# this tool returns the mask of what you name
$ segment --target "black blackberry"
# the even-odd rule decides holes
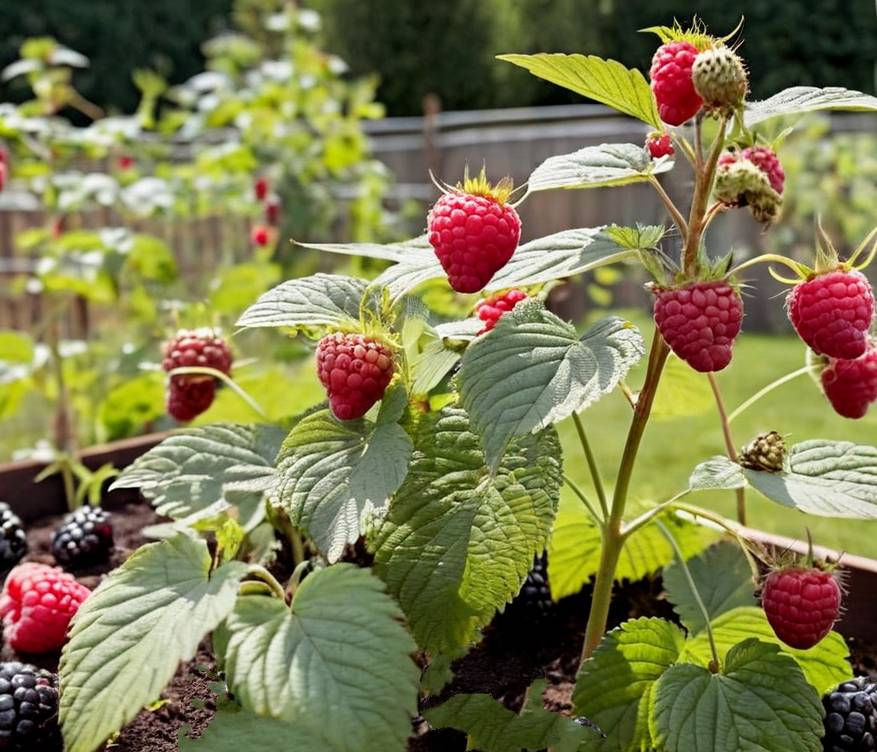
[[[20,519],[10,508],[8,504],[0,501],[0,570],[5,571],[10,569],[19,562],[28,550],[26,535]]]
[[[547,551],[535,556],[533,566],[529,573],[518,594],[510,605],[509,611],[516,616],[524,618],[538,619],[553,608],[553,604],[548,576],[548,566]]]
[[[59,736],[57,723],[58,703],[57,679],[53,674],[30,665],[17,662],[0,663],[0,750],[16,750],[27,751],[57,749]]]
[[[877,748],[877,683],[866,677],[860,677],[840,684],[834,691],[822,697],[826,712],[823,745],[824,752],[875,752]]]
[[[107,560],[113,547],[113,530],[109,513],[99,507],[83,506],[67,515],[62,523],[54,532],[52,542],[52,553],[58,563],[67,568],[76,568],[100,563]]]

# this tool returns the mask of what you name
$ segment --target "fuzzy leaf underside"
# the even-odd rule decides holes
[[[110,574],[80,608],[75,617],[60,661],[60,720],[68,752],[94,752],[111,735],[135,717],[144,706],[156,700],[173,677],[180,663],[193,658],[202,639],[220,624],[234,607],[240,579],[246,574],[247,566],[240,562],[228,562],[210,574],[211,559],[206,543],[181,533],[174,538],[139,548],[121,567]]]
[[[645,352],[642,337],[633,325],[617,317],[610,317],[599,322],[579,338],[574,327],[548,311],[538,301],[526,301],[518,304],[511,312],[501,317],[494,329],[471,343],[462,357],[458,380],[463,404],[469,414],[472,426],[482,436],[489,465],[495,467],[510,439],[558,422],[588,407],[613,390]]]
[[[286,721],[320,739],[320,748],[350,752],[403,751],[410,732],[410,718],[416,713],[419,671],[409,655],[417,648],[402,624],[402,614],[379,580],[368,571],[349,564],[340,564],[311,573],[298,587],[290,608],[274,597],[241,596],[227,622],[226,674],[231,692],[249,712]]]
[[[853,90],[836,87],[823,88],[804,86],[799,86],[786,89],[765,100],[748,103],[744,114],[745,124],[750,127],[775,117],[793,116],[821,110],[840,110],[877,112],[877,97]]]
[[[375,568],[403,609],[419,646],[427,650],[452,652],[474,640],[477,630],[488,623],[496,611],[518,593],[535,556],[543,550],[555,516],[561,477],[560,443],[552,428],[513,442],[493,476],[488,471],[477,435],[471,429],[465,412],[452,406],[422,418],[414,437],[415,450],[408,474],[379,528],[370,535],[369,543],[375,554]]]

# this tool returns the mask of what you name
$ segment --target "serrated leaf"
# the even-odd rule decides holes
[[[603,144],[598,146],[589,146],[572,153],[550,157],[537,167],[530,175],[527,182],[528,193],[559,189],[579,189],[601,187],[616,187],[646,181],[653,175],[669,171],[673,168],[673,161],[666,158],[654,161],[643,147],[633,144]]]
[[[142,707],[157,699],[176,671],[180,662],[192,659],[201,640],[222,622],[234,607],[239,582],[248,569],[242,562],[229,562],[210,573],[211,559],[206,543],[181,534],[169,540],[141,547],[118,569],[113,571],[82,605],[73,620],[69,638],[62,654],[59,671],[61,691],[60,720],[68,752],[93,752],[111,735],[136,716]]]
[[[799,443],[790,449],[782,472],[769,472],[743,468],[726,458],[716,456],[696,468],[690,480],[691,487],[696,490],[741,488],[748,483],[766,497],[784,506],[795,508],[810,514],[827,517],[863,519],[877,519],[877,447],[830,440],[817,439]]]
[[[433,728],[453,728],[466,732],[470,739],[471,746],[483,752],[519,752],[523,750],[539,750],[549,748],[555,752],[575,752],[586,738],[596,736],[596,732],[576,723],[573,719],[550,712],[543,707],[541,697],[548,683],[543,679],[535,682],[528,690],[530,701],[518,715],[487,694],[457,694],[441,705],[425,710],[423,714]]]
[[[244,311],[236,325],[245,328],[268,327],[281,327],[294,330],[323,327],[338,327],[359,321],[360,303],[368,285],[366,281],[346,276],[321,274],[286,281],[259,297],[257,302]]]
[[[384,511],[389,497],[399,488],[407,473],[413,444],[403,428],[393,421],[376,425],[367,420],[338,421],[328,409],[322,409],[300,420],[284,442],[277,459],[277,484],[272,494],[274,501],[284,508],[293,524],[306,531],[331,563],[340,557],[346,545],[354,543],[364,533],[363,518],[367,513]]]
[[[185,737],[181,738],[179,744],[180,752],[263,752],[277,752],[281,750],[337,752],[337,748],[330,747],[324,739],[309,729],[280,720],[262,717],[241,709],[236,710],[226,706],[219,709],[202,735],[196,739]]]
[[[574,327],[546,310],[539,301],[522,301],[500,319],[492,330],[471,343],[462,357],[458,378],[462,402],[470,417],[471,424],[482,437],[488,464],[495,468],[509,440],[558,422],[588,407],[613,390],[646,351],[639,330],[628,322],[616,317],[605,318],[579,338]]]
[[[234,503],[246,498],[249,502],[242,511],[240,522],[245,524],[266,491],[274,480],[274,461],[284,437],[284,430],[275,426],[248,426],[232,424],[214,424],[209,426],[189,428],[171,436],[139,458],[116,479],[111,488],[139,488],[142,494],[149,499],[159,514],[179,519],[201,510],[222,499]]]
[[[781,643],[774,633],[762,610],[757,607],[738,607],[719,616],[713,622],[713,632],[720,658],[739,642],[750,637],[755,637],[764,642],[776,645],[793,658],[800,667],[809,683],[822,693],[849,677],[852,671],[848,659],[849,651],[842,636],[832,631],[824,640],[810,650],[796,650]],[[704,630],[687,640],[683,658],[706,666],[711,658],[708,637]]]
[[[746,125],[750,127],[772,118],[797,115],[820,110],[845,110],[877,112],[877,97],[854,90],[850,90],[838,87],[829,87],[823,88],[804,86],[799,86],[786,89],[765,100],[747,103],[744,117]]]
[[[505,60],[528,70],[531,74],[573,91],[581,95],[607,105],[659,129],[663,127],[658,114],[654,98],[648,84],[640,71],[627,68],[615,60],[605,60],[595,56],[540,53],[532,55],[513,54],[497,56],[501,60]]]
[[[577,500],[565,499],[560,508],[548,548],[549,569],[552,597],[556,600],[578,593],[596,574],[599,567],[601,535],[592,518]],[[636,581],[655,573],[674,560],[674,553],[667,540],[656,526],[650,525],[639,530],[626,540],[616,572],[616,581],[628,580]],[[714,539],[714,534],[706,528],[683,520],[673,515],[661,515],[660,520],[670,528],[686,557],[695,556],[706,548]]]
[[[755,585],[748,562],[737,544],[729,541],[721,541],[694,558],[688,560],[687,565],[711,621],[734,608],[757,605],[754,594]],[[704,629],[705,624],[702,613],[696,601],[684,572],[677,561],[664,569],[662,580],[669,600],[689,633],[695,634]]]
[[[519,591],[536,553],[542,552],[555,515],[561,476],[561,451],[557,433],[550,429],[522,438],[510,446],[494,475],[488,473],[477,435],[471,429],[464,410],[449,407],[421,419],[414,438],[415,450],[407,478],[397,493],[381,526],[369,537],[377,571],[401,605],[420,647],[428,650],[452,652],[473,640],[477,630],[491,620],[495,612]]]
[[[590,741],[586,748],[590,752],[647,752],[652,746],[648,725],[649,697],[655,682],[679,659],[685,638],[683,632],[670,622],[656,618],[639,618],[624,623],[607,634],[593,656],[581,666],[572,699],[575,712],[595,722],[606,736],[602,739]]]
[[[402,625],[402,614],[379,580],[368,571],[349,564],[339,564],[311,574],[299,585],[290,608],[277,599],[263,596],[242,596],[227,621],[226,673],[230,690],[243,706],[256,714],[281,719],[306,729],[324,742],[318,747],[349,752],[403,751],[410,731],[410,718],[416,713],[419,672],[410,655],[417,647]]]
[[[668,752],[819,752],[823,749],[820,740],[824,732],[822,720],[823,713],[819,697],[791,658],[779,652],[778,647],[753,639],[748,639],[733,647],[728,653],[722,673],[713,675],[705,668],[688,664],[679,664],[668,669],[654,687],[652,732],[658,746]]]

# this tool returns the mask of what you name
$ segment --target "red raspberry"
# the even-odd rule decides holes
[[[171,371],[177,368],[186,367],[208,367],[230,375],[233,357],[228,345],[224,339],[216,336],[209,330],[180,330],[174,337],[163,346],[163,353],[162,368],[166,371]]]
[[[518,302],[527,299],[526,293],[518,289],[513,289],[503,293],[487,298],[479,302],[475,308],[475,315],[485,323],[484,327],[477,333],[480,335],[490,331],[504,314],[512,310]]]
[[[25,563],[13,569],[7,577],[0,601],[0,615],[3,621],[5,638],[14,650],[26,653],[43,653],[57,650],[64,644],[69,623],[91,591],[62,570],[41,564]]]
[[[742,301],[738,292],[725,281],[696,282],[680,288],[653,288],[657,297],[654,308],[654,319],[662,335],[675,354],[699,372],[710,372],[722,370],[730,363],[734,340],[740,332],[743,314]]]
[[[671,156],[675,153],[675,149],[672,143],[672,137],[668,134],[661,135],[656,133],[651,135],[648,139],[646,144],[651,157],[657,159],[666,156]]]
[[[777,155],[771,148],[764,146],[755,146],[744,149],[742,153],[742,157],[754,164],[766,174],[772,187],[777,193],[782,194],[784,189],[785,173]]]
[[[4,161],[0,161],[0,192],[3,191],[8,180],[8,166]]]
[[[270,233],[269,228],[261,224],[257,224],[252,227],[250,233],[250,240],[253,245],[264,247],[268,245],[270,238]]]
[[[651,87],[658,106],[658,111],[662,121],[674,126],[680,125],[695,116],[704,103],[695,89],[692,78],[692,68],[699,51],[693,44],[685,41],[677,41],[662,45],[654,54],[650,71]]]
[[[461,191],[453,191],[443,195],[433,206],[428,215],[429,241],[448,276],[451,287],[460,293],[472,293],[480,291],[510,259],[517,248],[521,232],[521,221],[515,209],[490,196],[469,194]]]
[[[871,326],[874,316],[874,297],[870,283],[861,272],[837,270],[819,275],[794,287],[787,296],[786,303],[789,318],[800,338],[816,353],[835,358],[852,360],[864,355],[867,344],[867,333]]]
[[[279,224],[281,204],[279,197],[274,196],[267,199],[265,203],[265,221],[270,225],[275,226]]]
[[[864,417],[872,403],[877,402],[877,341],[870,339],[865,354],[855,360],[831,359],[828,366],[821,373],[821,383],[826,396],[837,413],[845,418],[856,419]]]
[[[129,155],[120,155],[117,160],[119,168],[124,171],[131,169],[134,165],[134,159]]]
[[[259,176],[254,182],[253,188],[255,197],[258,201],[264,201],[268,194],[270,187],[268,179],[263,176]]]
[[[793,648],[806,650],[816,645],[830,632],[840,613],[842,595],[840,586],[834,574],[814,568],[792,567],[773,571],[767,576],[761,595],[762,605],[767,618],[777,637],[784,643]]]
[[[358,334],[346,334],[338,332],[323,337],[317,345],[316,360],[318,377],[327,391],[332,411],[339,420],[350,420],[362,417],[372,406],[382,398],[394,372],[394,359],[392,350],[381,341]]]
[[[172,378],[168,388],[166,399],[166,408],[169,415],[180,422],[188,422],[204,412],[211,406],[215,397],[216,389],[215,381],[211,379],[191,380],[191,377],[180,376]]]

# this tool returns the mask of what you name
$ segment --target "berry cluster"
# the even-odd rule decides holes
[[[777,221],[780,214],[785,181],[785,173],[775,152],[767,146],[752,146],[739,151],[727,152],[720,157],[716,178],[715,196],[722,204],[732,207],[748,207],[753,216],[758,221],[767,224]]]
[[[484,323],[484,327],[479,331],[478,335],[484,334],[494,328],[499,319],[506,313],[510,311],[521,301],[527,299],[526,293],[518,289],[513,289],[506,292],[482,300],[475,306],[475,315]]]
[[[321,383],[326,388],[332,412],[340,420],[350,420],[360,418],[382,398],[394,374],[394,355],[389,346],[380,340],[362,335],[336,332],[323,337],[318,344],[316,354],[317,373]]]
[[[265,247],[269,245],[276,235],[276,229],[280,220],[281,204],[279,196],[271,192],[271,186],[267,177],[261,176],[254,181],[253,190],[256,200],[263,205],[264,217],[264,223],[258,223],[252,226],[250,232],[250,241],[254,246]]]
[[[186,367],[202,367],[211,368],[230,376],[233,356],[225,340],[206,330],[180,330],[175,337],[164,345],[162,367],[167,372]],[[177,420],[184,422],[190,421],[208,409],[214,400],[216,388],[216,379],[209,375],[193,374],[175,375],[170,378],[166,403],[168,413]]]
[[[829,752],[877,752],[877,683],[865,676],[841,683],[835,690],[823,696],[823,704],[825,711],[823,748]]]
[[[57,676],[32,665],[15,662],[0,663],[0,750],[11,750],[17,752],[35,752],[39,750],[50,752],[61,749],[57,723],[59,698]]]
[[[109,513],[99,507],[84,506],[68,514],[62,523],[54,532],[51,545],[52,553],[56,561],[67,569],[75,569],[104,562],[108,559],[113,547],[113,528]]]

